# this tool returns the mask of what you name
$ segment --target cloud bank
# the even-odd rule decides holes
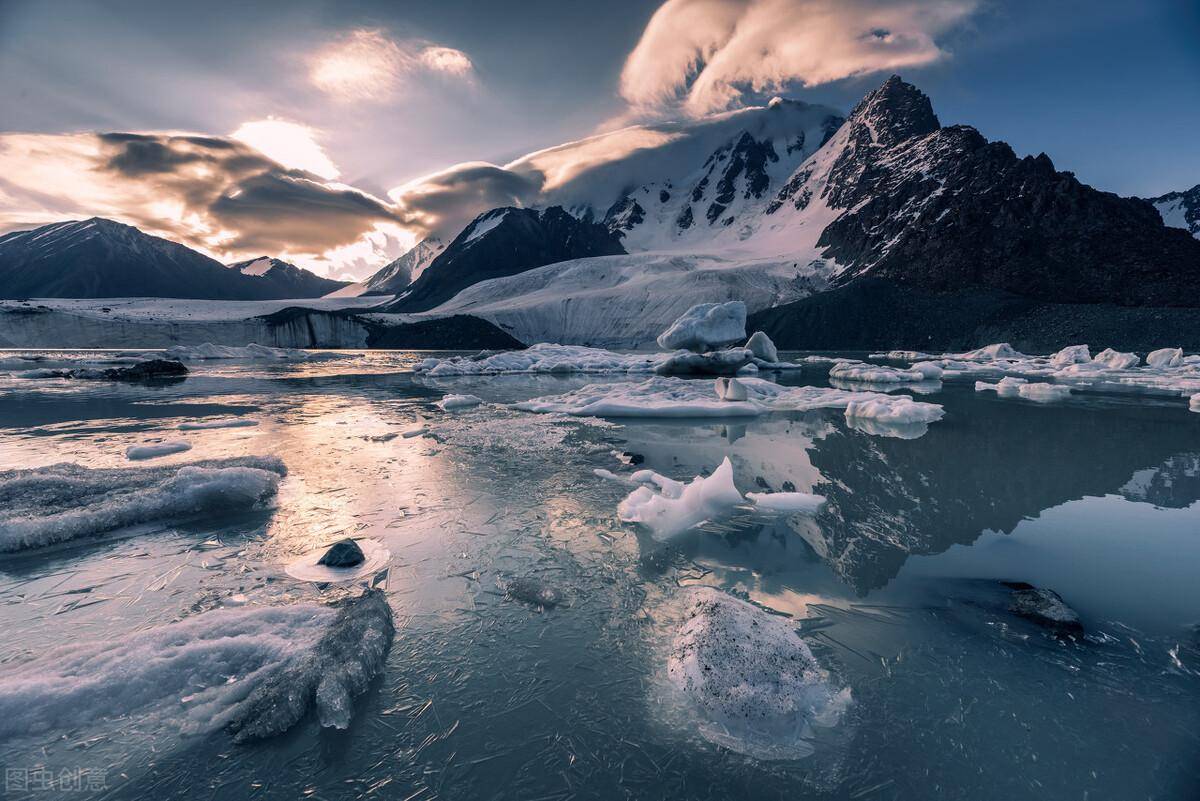
[[[356,29],[338,38],[316,52],[309,61],[309,79],[314,86],[337,100],[349,102],[363,101],[385,102],[402,91],[410,80],[422,74],[440,76],[468,83],[474,81],[474,65],[466,53],[453,48],[417,40],[395,41],[379,29]]]
[[[363,240],[367,234],[388,231],[398,240],[410,240],[401,217],[390,204],[352,187],[327,180],[312,172],[286,166],[235,138],[169,133],[87,133],[83,134],[0,134],[0,223],[59,220],[97,215],[112,217],[228,260],[264,254],[292,254],[320,268],[322,254]]]
[[[694,117],[737,106],[745,95],[780,91],[792,83],[812,86],[859,75],[930,64],[947,55],[936,40],[975,12],[979,0],[668,0],[654,14],[621,71],[620,93],[633,107],[645,110],[679,106]]]

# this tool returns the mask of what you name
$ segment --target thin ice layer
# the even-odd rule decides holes
[[[251,509],[276,494],[279,478],[287,473],[282,461],[273,457],[240,457],[158,467],[95,469],[71,463],[59,463],[48,467],[0,472],[0,552],[22,550],[94,535],[134,524]]]
[[[702,721],[699,731],[707,739],[728,749],[759,759],[795,759],[813,754],[817,728],[837,726],[852,700],[850,688],[837,689],[787,618],[780,617],[707,586],[693,591],[687,597],[686,617],[672,643],[667,670],[668,678]]]

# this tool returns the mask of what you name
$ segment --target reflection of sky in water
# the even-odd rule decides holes
[[[373,787],[388,797],[477,797],[502,792],[509,797],[909,797],[1005,798],[1193,798],[1200,762],[1196,624],[1200,434],[1179,402],[1087,396],[1048,406],[975,394],[969,386],[946,385],[921,399],[946,405],[947,417],[913,440],[851,428],[838,411],[784,414],[733,423],[594,421],[517,413],[492,405],[447,415],[432,405],[446,392],[472,393],[493,404],[559,392],[614,377],[560,376],[418,380],[398,371],[414,357],[386,353],[353,360],[294,365],[202,364],[186,382],[158,388],[9,382],[0,387],[0,460],[6,467],[76,461],[91,466],[123,465],[125,447],[159,437],[188,439],[194,450],[157,463],[247,454],[278,454],[290,467],[273,512],[168,525],[0,562],[1,666],[71,638],[108,639],[217,606],[234,593],[260,604],[292,601],[339,592],[288,580],[283,564],[339,536],[370,536],[394,554],[387,587],[399,629],[384,678],[358,703],[355,722],[346,734],[319,733],[311,722],[290,737],[245,750],[219,736],[175,742],[150,723],[98,724],[61,742],[0,743],[0,762],[102,765],[131,776],[115,797],[135,797],[152,782],[161,797],[188,797],[197,780],[249,798],[254,782],[268,780],[277,796],[358,797]],[[715,585],[798,618],[816,653],[855,689],[855,716],[843,736],[800,764],[750,762],[696,739],[661,692],[660,671],[681,585]],[[793,489],[825,495],[830,503],[818,517],[769,517],[744,508],[663,543],[614,518],[628,487],[595,478],[594,467],[625,472],[621,452],[641,455],[644,466],[681,481],[709,471],[728,455],[741,491]],[[1079,611],[1095,640],[1066,646],[1006,612],[1004,598],[987,579],[1014,579],[1054,588]],[[546,613],[503,598],[498,584],[513,575],[532,576],[565,592],[567,603]],[[257,418],[258,428],[177,432],[183,420],[233,414]],[[375,440],[413,425],[426,417],[427,436]]]

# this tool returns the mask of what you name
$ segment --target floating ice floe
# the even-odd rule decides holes
[[[102,720],[155,716],[184,733],[207,733],[227,727],[239,742],[280,734],[295,725],[315,705],[321,725],[345,728],[351,719],[352,701],[382,669],[394,632],[391,609],[381,592],[371,591],[334,607],[311,604],[220,609],[188,617],[179,622],[147,630],[127,632],[108,642],[67,645],[25,662],[0,667],[0,741],[86,726]]]
[[[1087,345],[1068,346],[1049,356],[1032,356],[1020,353],[1004,343],[966,353],[937,356],[913,353],[942,367],[945,381],[971,377],[1002,378],[999,384],[977,383],[977,389],[995,389],[999,394],[1024,397],[1033,400],[1058,400],[1065,396],[1069,388],[1082,388],[1095,392],[1132,392],[1189,396],[1200,393],[1200,356],[1183,354],[1181,348],[1163,348],[1147,354],[1144,366],[1137,354],[1105,349],[1092,357]],[[891,352],[882,356],[898,357],[901,352]],[[1035,383],[1030,379],[1041,379],[1052,384]],[[1028,383],[1030,388],[1020,389],[1021,383]]]
[[[903,395],[896,396],[882,395],[862,400],[852,400],[846,404],[845,413],[847,418],[871,419],[882,423],[899,424],[927,424],[940,420],[944,415],[944,409],[940,405],[914,401],[911,397]]]
[[[822,509],[826,502],[826,498],[814,494],[794,492],[759,493],[753,492],[748,492],[745,497],[754,504],[757,509],[767,512],[786,514],[798,514],[815,515]]]
[[[1051,402],[1064,399],[1071,394],[1071,387],[1047,383],[1023,383],[1017,387],[1019,397],[1038,402]]]
[[[806,386],[783,386],[753,376],[735,379],[746,389],[746,401],[722,400],[708,382],[692,381],[671,377],[654,377],[643,381],[591,384],[563,394],[536,398],[513,404],[514,408],[526,411],[584,416],[683,418],[694,417],[750,417],[777,411],[805,411],[823,408],[845,408],[850,402],[884,399],[889,397],[871,392],[853,392],[834,388]],[[941,406],[917,402],[915,414],[931,415],[941,411]]]
[[[445,411],[468,408],[479,405],[484,401],[476,396],[468,394],[448,394],[441,399],[436,405]]]
[[[294,578],[304,581],[327,583],[333,583],[350,581],[374,574],[385,567],[391,559],[391,553],[381,542],[370,539],[355,540],[363,555],[363,561],[358,564],[347,567],[331,567],[320,563],[330,549],[326,546],[307,553],[285,566],[285,572]]]
[[[0,471],[0,552],[23,550],[94,535],[137,524],[246,510],[256,507],[276,494],[279,479],[288,472],[280,459],[269,457],[239,457],[159,467],[138,467],[94,469],[67,462],[34,469]]]
[[[189,451],[193,447],[190,443],[180,440],[174,440],[156,443],[152,443],[143,445],[131,446],[126,449],[126,458],[130,460],[144,460]]]
[[[432,377],[471,375],[491,375],[537,373],[549,374],[651,372],[672,354],[622,354],[602,349],[580,346],[543,343],[521,350],[444,358],[426,358],[413,367],[415,373]]]
[[[244,346],[229,346],[206,343],[200,345],[190,346],[178,346],[166,349],[163,353],[169,358],[181,361],[228,360],[297,362],[306,361],[322,361],[346,358],[351,358],[349,354],[326,352],[312,352],[291,348],[279,348],[259,345],[254,343]]]
[[[177,425],[178,430],[205,430],[229,428],[252,427],[259,425],[258,421],[254,419],[241,417],[221,418],[211,420],[189,421]]]
[[[931,362],[918,362],[907,370],[888,366],[872,365],[860,362],[843,361],[835,364],[830,370],[829,375],[830,379],[854,382],[887,383],[922,382],[940,379],[943,374],[943,368]]]
[[[684,349],[700,352],[711,351],[746,339],[745,327],[747,314],[746,305],[741,301],[730,301],[725,303],[708,303],[695,305],[673,322],[657,339],[659,346],[665,349]]]
[[[1193,412],[1200,412],[1200,393],[1190,395],[1189,402],[1189,410]]]
[[[712,588],[700,588],[687,593],[685,619],[673,640],[667,666],[667,677],[700,721],[699,732],[710,742],[757,759],[798,759],[814,753],[817,729],[837,726],[853,700],[850,687],[836,688],[829,673],[819,664],[807,644],[798,636],[790,619],[778,616]]]

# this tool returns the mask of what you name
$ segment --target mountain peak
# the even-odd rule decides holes
[[[912,84],[906,82],[898,75],[893,74],[881,86],[864,97],[850,115],[849,121],[861,123],[869,129],[874,143],[887,147],[909,138],[928,134],[940,129],[940,123],[934,112],[929,97]]]

